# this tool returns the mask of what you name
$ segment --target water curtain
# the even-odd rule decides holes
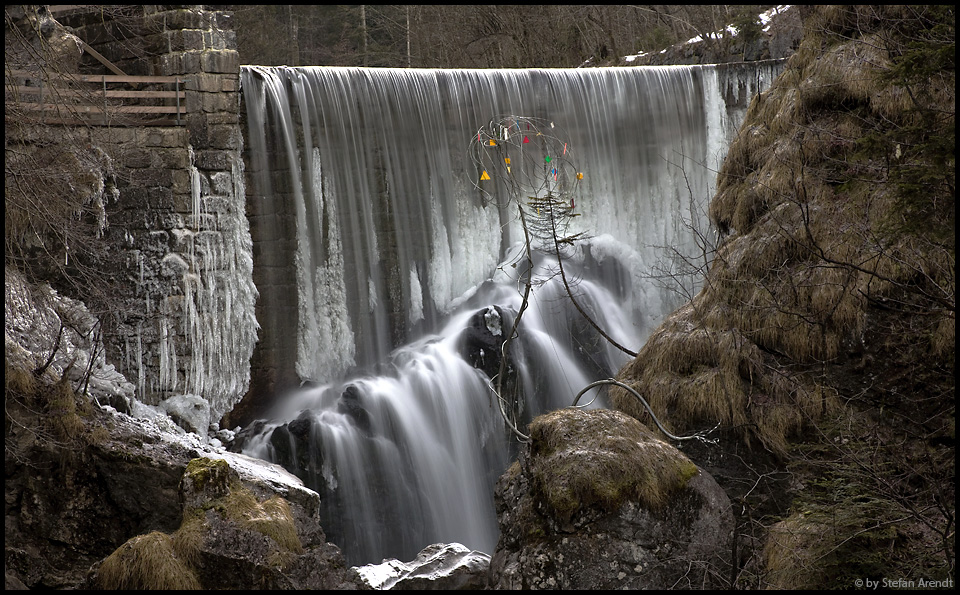
[[[520,160],[526,124],[542,133],[554,123],[564,135],[539,140],[537,160],[560,150],[556,165],[569,165],[559,141],[576,154],[575,168],[551,171],[549,162],[537,163],[544,184],[527,197],[526,212],[534,218],[563,209],[562,237],[575,238],[562,253],[578,302],[617,342],[635,349],[688,292],[697,291],[698,277],[673,274],[686,287],[666,286],[653,271],[673,269],[703,255],[706,205],[713,192],[715,173],[751,95],[771,81],[778,65],[761,65],[551,70],[452,70],[243,67],[242,84],[247,119],[248,211],[270,205],[278,225],[254,224],[255,278],[267,279],[273,270],[290,271],[297,291],[273,293],[258,283],[267,316],[260,333],[288,346],[298,376],[310,385],[282,399],[245,452],[282,463],[322,494],[322,526],[353,563],[379,562],[384,556],[411,559],[430,542],[457,542],[490,553],[498,540],[492,487],[514,456],[516,443],[496,408],[490,381],[503,367],[519,424],[544,411],[567,406],[586,385],[613,375],[629,359],[582,320],[557,274],[557,252],[536,247],[526,259],[523,225],[508,201],[490,199],[506,167],[488,167],[476,152],[485,143],[516,143],[517,152],[485,155]],[[524,284],[535,285],[508,361],[501,367],[500,348],[522,304]],[[560,190],[576,184],[574,201]]]

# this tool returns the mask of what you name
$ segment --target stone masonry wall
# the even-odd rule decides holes
[[[286,148],[274,146],[277,138],[272,134],[259,136],[254,129],[265,125],[263,112],[257,112],[259,106],[246,105],[241,111],[241,120],[247,141],[244,147],[247,187],[247,213],[254,245],[254,257],[257,265],[254,271],[254,279],[260,295],[256,310],[257,320],[262,324],[258,343],[251,360],[251,369],[256,371],[252,377],[248,394],[229,415],[230,426],[245,425],[262,416],[275,401],[277,396],[299,386],[301,381],[296,369],[299,316],[299,297],[296,271],[297,231],[289,168],[274,169],[273,160],[257,159],[255,148],[259,138],[268,145],[260,148],[259,154],[281,152]],[[251,106],[254,111],[253,117],[248,116]]]
[[[130,290],[125,292],[126,317],[115,335],[107,338],[108,357],[137,387],[138,399],[147,404],[166,406],[185,395],[200,395],[192,401],[211,422],[217,422],[247,392],[250,376],[250,356],[258,334],[254,310],[257,293],[252,278],[252,244],[246,217],[239,105],[239,63],[231,12],[194,7],[145,5],[117,7],[107,13],[80,12],[56,17],[127,74],[155,76],[182,75],[186,80],[185,116],[182,126],[125,126],[112,129],[106,149],[114,159],[118,175],[119,201],[108,211],[109,231],[118,255],[115,264]],[[103,69],[89,54],[85,56],[80,68]]]

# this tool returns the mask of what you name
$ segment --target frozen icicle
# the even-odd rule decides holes
[[[414,324],[422,320],[424,316],[423,311],[423,292],[418,273],[415,267],[410,272],[410,294],[409,323]]]

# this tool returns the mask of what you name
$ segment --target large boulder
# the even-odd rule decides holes
[[[104,589],[185,588],[230,589],[356,589],[365,587],[354,570],[347,567],[339,548],[325,542],[325,536],[316,519],[319,499],[300,496],[299,502],[288,500],[256,485],[247,487],[225,459],[199,458],[191,460],[178,486],[184,521],[172,535],[157,531],[130,539],[109,556],[94,566],[85,586]]]
[[[659,439],[636,419],[615,411],[601,410],[584,411],[570,408],[539,416],[530,425],[531,443],[523,448],[518,460],[499,480],[495,494],[501,537],[490,563],[489,587],[501,589],[552,588],[560,589],[711,588],[727,586],[733,522],[729,499],[715,481],[677,449]]]

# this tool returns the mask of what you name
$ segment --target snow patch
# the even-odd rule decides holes
[[[487,308],[484,314],[484,321],[487,328],[493,336],[500,336],[502,333],[502,321],[499,312],[493,307],[491,306]]]

